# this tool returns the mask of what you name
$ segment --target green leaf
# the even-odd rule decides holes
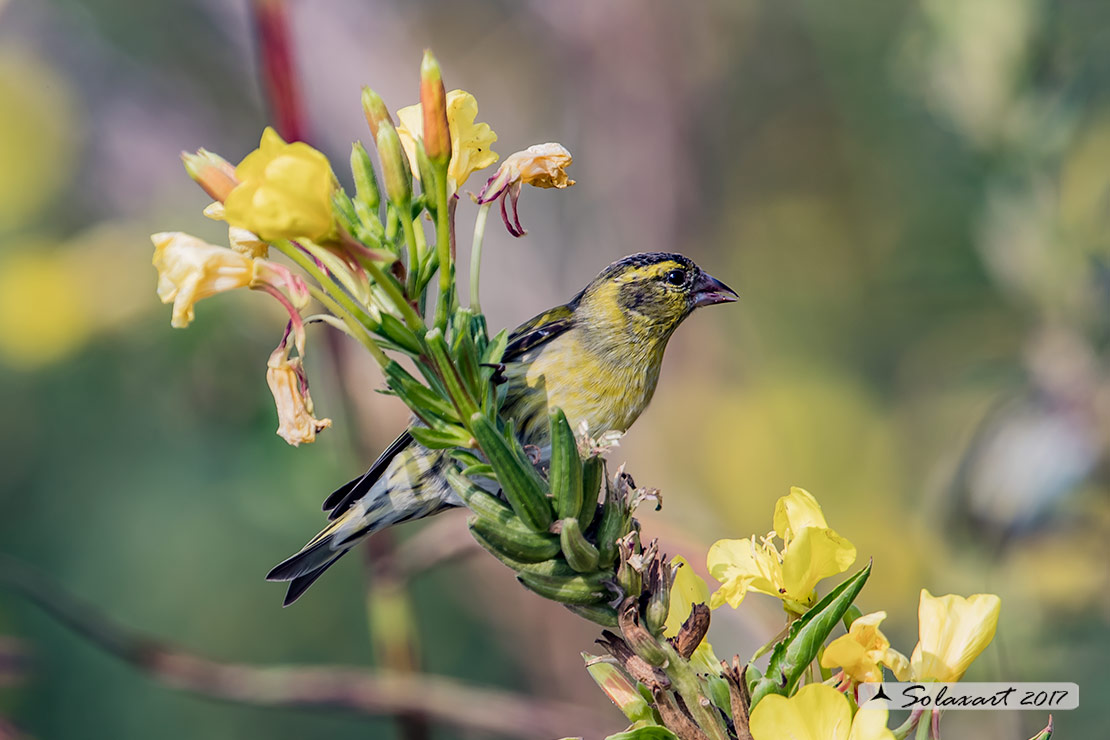
[[[582,652],[582,657],[586,664],[586,670],[601,689],[631,722],[652,721],[653,717],[651,706],[638,692],[635,685],[612,660]]]
[[[496,479],[496,474],[492,466],[487,463],[480,462],[469,466],[462,471],[463,475],[470,477],[481,476]]]
[[[519,517],[536,532],[547,532],[554,519],[553,512],[546,496],[545,484],[529,461],[510,446],[489,419],[479,412],[471,416],[471,428],[478,443],[496,472],[496,477],[510,505]]]
[[[384,369],[385,376],[390,387],[398,397],[402,399],[410,409],[422,416],[428,416],[420,413],[425,410],[440,418],[455,422],[461,421],[454,406],[433,390],[422,384],[395,361],[391,361]]]
[[[466,419],[478,410],[477,404],[467,388],[458,370],[450,356],[446,342],[441,331],[437,328],[425,334],[425,344],[437,371],[445,386],[449,397],[459,412]]]
[[[764,676],[756,683],[751,693],[751,704],[753,708],[765,696],[772,693],[788,696],[792,694],[802,675],[821,649],[825,641],[851,606],[869,577],[872,568],[870,564],[839,585],[792,624],[788,636],[774,648]]]
[[[422,353],[422,347],[415,333],[396,317],[391,314],[383,312],[381,316],[381,328],[378,332],[400,347],[407,353],[418,358]]]
[[[430,449],[448,449],[467,446],[470,442],[471,438],[464,428],[454,426],[446,427],[442,429],[433,429],[425,427],[415,426],[409,428],[409,432],[418,443]]]

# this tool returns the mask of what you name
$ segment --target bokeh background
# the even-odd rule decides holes
[[[504,155],[538,142],[561,141],[575,154],[572,190],[526,192],[520,206],[529,235],[516,241],[491,222],[482,301],[494,326],[511,325],[566,299],[607,263],[635,250],[681,250],[738,290],[741,303],[696,314],[672,340],[656,401],[616,452],[640,482],[664,490],[664,510],[642,514],[645,529],[700,568],[713,540],[769,531],[774,500],[800,484],[823,502],[830,524],[876,562],[861,607],[888,610],[887,632],[904,653],[914,648],[918,592],[1002,595],[999,633],[968,679],[1079,682],[1084,707],[1055,717],[1060,739],[1104,735],[1110,649],[1110,367],[1110,5],[1101,0],[787,0],[721,0],[703,3],[288,0],[310,140],[341,164],[351,139],[366,138],[358,88],[371,83],[393,109],[414,102],[421,49],[434,47],[449,86],[473,91]],[[360,470],[405,421],[356,346],[317,339],[309,365],[318,410],[337,422],[315,445],[292,450],[279,438],[263,367],[284,323],[270,302],[250,293],[204,301],[190,330],[176,331],[154,293],[150,232],[181,229],[218,241],[225,235],[199,212],[207,201],[180,168],[178,150],[205,146],[237,162],[267,124],[248,0],[0,0],[0,409],[0,547],[126,626],[226,662],[382,664],[367,623],[365,567],[351,556],[291,609],[280,609],[282,589],[261,577],[318,529],[322,496]],[[0,725],[37,738],[402,737],[395,721],[211,702],[165,688],[79,639],[18,597],[0,590],[0,641],[26,657],[0,670]],[[419,664],[428,672],[573,702],[624,724],[582,670],[578,651],[593,649],[594,629],[524,591],[489,558],[459,556],[406,579]],[[781,612],[757,594],[739,612],[717,611],[710,636],[719,654],[748,653],[780,628]],[[945,738],[1026,738],[1045,723],[1043,712],[948,714]],[[431,540],[465,545],[465,524],[447,515]],[[466,234],[474,211],[463,202],[459,226]],[[396,536],[420,537],[420,523]]]

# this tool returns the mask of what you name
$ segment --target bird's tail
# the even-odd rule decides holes
[[[362,536],[344,538],[343,525],[349,525],[344,516],[329,524],[299,551],[274,567],[266,576],[267,581],[286,581],[290,582],[283,606],[291,604],[298,598],[333,564],[349,550]],[[362,535],[371,532],[369,527]]]

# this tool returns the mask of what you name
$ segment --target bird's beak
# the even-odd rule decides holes
[[[698,307],[736,301],[738,297],[737,293],[720,281],[708,274],[703,272],[696,283],[692,294],[694,307]]]

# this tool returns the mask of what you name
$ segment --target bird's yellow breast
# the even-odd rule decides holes
[[[592,436],[611,430],[626,431],[649,404],[656,387],[663,353],[653,347],[622,345],[598,345],[576,327],[538,347],[507,367],[506,373],[510,386],[506,404],[506,417],[515,418],[522,436],[528,443],[542,445],[547,439],[547,409],[558,407],[563,410],[573,429],[585,420]]]

